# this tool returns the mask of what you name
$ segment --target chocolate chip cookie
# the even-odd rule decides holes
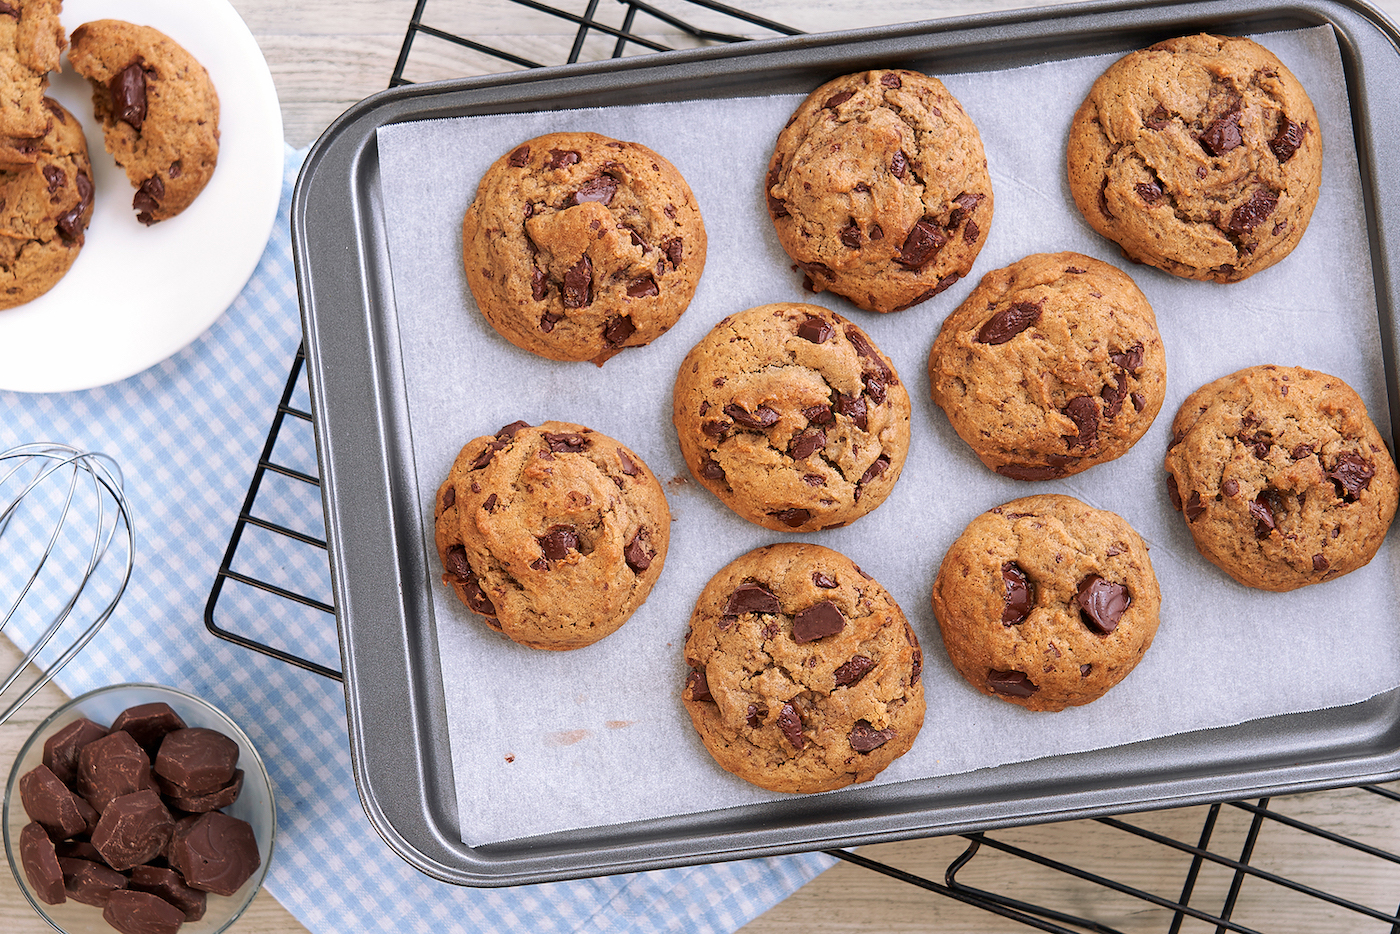
[[[987,236],[993,212],[992,188],[980,136],[972,120],[938,79],[910,70],[876,70],[839,77],[819,87],[799,106],[777,140],[766,175],[767,206],[782,247],[805,273],[804,284],[815,293],[830,289],[864,309],[880,312],[900,311],[927,300],[968,274]]]
[[[0,4],[0,169],[15,169],[34,164],[41,148],[41,142],[49,132],[53,117],[45,102],[50,72],[59,70],[61,53],[68,43],[60,18],[61,0],[3,0]]]
[[[683,456],[694,477],[737,514],[763,527],[779,531],[813,531],[846,525],[883,503],[902,471],[910,439],[910,400],[891,362],[857,326],[826,308],[802,303],[778,303],[754,307],[723,319],[690,350],[680,367],[673,393],[673,419]]]
[[[551,360],[603,363],[625,348],[647,345],[669,329],[689,306],[706,261],[707,238],[699,207],[686,181],[669,161],[645,146],[592,133],[572,132],[543,135],[514,147],[488,168],[462,221],[463,257],[468,285],[484,318],[506,339],[525,350]]]
[[[1302,238],[1317,200],[1321,178],[1322,142],[1314,106],[1296,78],[1271,52],[1248,38],[1201,35],[1176,38],[1127,55],[1100,75],[1073,119],[1067,150],[1069,184],[1076,204],[1094,230],[1119,244],[1125,255],[1183,278],[1237,283],[1285,258]]]
[[[720,766],[750,783],[772,791],[799,793],[819,792],[869,780],[910,749],[922,725],[926,706],[921,679],[922,654],[915,634],[891,595],[845,556],[813,544],[783,543],[756,549],[731,562],[711,579],[697,600],[685,641],[685,660],[689,668],[681,699],[704,745]]]
[[[928,364],[933,400],[944,410],[957,433],[989,468],[1004,476],[1026,481],[1067,476],[1121,456],[1142,436],[1159,412],[1165,394],[1166,370],[1164,348],[1150,303],[1128,275],[1104,262],[1077,253],[1033,254],[1007,267],[989,272],[961,306],[946,318],[931,351]]]
[[[466,607],[484,618],[488,626],[524,646],[562,651],[587,646],[617,630],[646,599],[662,570],[669,540],[670,513],[662,488],[640,457],[614,439],[576,424],[551,421],[533,427],[519,421],[465,444],[436,496],[434,541],[444,568],[442,579]]]
[[[1286,591],[1335,578],[1368,564],[1379,548],[1397,509],[1397,473],[1392,458],[1358,394],[1339,378],[1303,368],[1266,365],[1247,368],[1205,385],[1186,398],[1173,421],[1173,438],[1165,459],[1168,492],[1173,505],[1182,512],[1199,552],[1243,585],[1271,591]]]
[[[105,147],[137,190],[132,202],[139,221],[147,226],[176,216],[189,207],[206,186],[216,169],[219,147],[219,97],[205,68],[177,42],[155,28],[109,19],[81,24],[72,34],[69,58],[75,70],[92,84],[95,117],[102,123]]]
[[[50,117],[50,128],[34,148],[35,163],[0,174],[0,310],[29,302],[50,290],[71,268],[85,240],[85,231],[92,217],[94,188],[85,136],[79,121],[54,100],[45,98],[45,111]]]
[[[1013,500],[976,517],[944,555],[934,586],[932,604],[950,660],[968,683],[981,692],[1035,711],[1057,711],[1095,701],[1132,672],[1152,643],[1159,624],[1160,591],[1144,542],[1122,517],[1065,495],[1045,494]]]

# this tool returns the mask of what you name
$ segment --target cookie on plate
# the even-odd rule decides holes
[[[1189,279],[1237,282],[1277,263],[1292,251],[1305,231],[1317,200],[1321,178],[1322,144],[1315,108],[1295,76],[1270,51],[1248,38],[1201,35],[1175,38],[1125,56],[1100,75],[1073,119],[1067,149],[1068,177],[1073,199],[1093,230],[1118,243],[1127,257]]]
[[[782,247],[805,273],[805,285],[815,293],[830,289],[863,309],[880,312],[900,311],[924,301],[968,274],[987,236],[993,212],[992,188],[981,140],[973,121],[938,79],[910,70],[876,70],[839,77],[819,87],[800,105],[778,137],[766,175],[767,206]]]
[[[987,466],[1001,475],[1022,480],[1043,480],[1071,475],[1124,454],[1150,426],[1164,401],[1166,367],[1164,349],[1151,305],[1129,276],[1107,263],[1073,252],[1031,255],[1005,268],[988,272],[962,305],[946,318],[930,353],[928,365],[933,400],[945,411],[954,429]]]
[[[754,307],[723,319],[689,351],[680,367],[673,393],[673,420],[684,459],[696,479],[741,517],[771,530],[809,532],[846,525],[879,506],[890,493],[903,468],[910,440],[910,400],[891,362],[857,326],[826,308],[802,303],[777,303]]]
[[[1335,578],[1366,565],[1378,550],[1397,509],[1397,473],[1392,458],[1358,394],[1340,378],[1298,367],[1266,365],[1247,368],[1202,386],[1185,399],[1174,420],[1172,441],[1165,459],[1168,492],[1174,506],[1182,512],[1199,552],[1242,585],[1272,591],[1285,591]]]
[[[1014,500],[975,517],[945,554],[934,585],[932,604],[950,660],[968,683],[981,692],[1035,711],[1056,711],[1093,702],[1123,680],[1135,668],[1152,643],[1159,624],[1160,590],[1143,540],[1122,517],[1065,495],[1043,494]]]
[[[75,70],[92,84],[94,113],[103,127],[105,147],[137,190],[132,203],[139,222],[148,225],[177,216],[203,191],[216,169],[219,147],[219,97],[205,68],[177,42],[155,28],[107,18],[82,24],[72,34],[69,58]]]
[[[46,113],[51,116],[50,128],[34,149],[35,164],[0,173],[0,310],[29,302],[50,290],[70,269],[85,241],[85,231],[92,217],[94,188],[85,136],[79,121],[54,100],[45,98]]]
[[[465,444],[435,497],[435,544],[444,569],[442,579],[465,606],[485,619],[487,625],[518,643],[539,649],[566,650],[587,646],[617,630],[646,599],[663,568],[669,540],[670,511],[660,484],[639,456],[614,439],[576,424],[549,420],[535,427],[519,421]]]
[[[33,164],[37,159],[43,139],[49,131],[53,117],[45,102],[50,72],[60,69],[60,55],[68,43],[60,18],[61,0],[9,0],[0,5],[0,169],[14,169]]]
[[[704,745],[720,766],[750,783],[772,791],[806,793],[829,790],[869,780],[910,749],[922,725],[926,706],[921,678],[922,654],[915,634],[891,595],[844,555],[813,544],[785,543],[759,548],[734,560],[711,579],[697,600],[684,643],[688,671],[681,699]]]
[[[645,146],[586,132],[560,132],[534,138],[511,149],[487,169],[462,225],[463,260],[468,284],[482,315],[507,341],[550,360],[604,362],[622,350],[651,343],[674,325],[691,301],[706,261],[707,238],[699,207],[686,181],[669,161]]]

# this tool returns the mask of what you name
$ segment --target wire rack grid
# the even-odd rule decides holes
[[[1387,819],[1357,820],[1355,815],[1400,807],[1400,792],[1395,784],[1313,792],[1288,798],[1254,800],[944,838],[942,881],[930,869],[906,870],[853,850],[828,851],[846,863],[991,914],[984,931],[996,924],[1067,934],[1326,931],[1400,933],[1400,856]],[[339,679],[330,580],[304,350],[298,349],[205,608],[205,625],[214,635],[329,678]],[[428,17],[429,0],[417,1],[389,82],[393,86],[469,74],[482,74],[794,34],[801,31],[710,0],[562,0],[553,6],[533,0],[502,0],[515,40],[508,48],[496,29],[492,45],[471,38],[474,11],[439,0]],[[1072,861],[1058,854],[1062,839],[1080,840]],[[1325,878],[1308,877],[1324,849],[1329,872]],[[1085,859],[1084,839],[1104,854],[1102,859]]]

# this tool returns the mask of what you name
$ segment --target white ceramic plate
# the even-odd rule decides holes
[[[134,375],[182,350],[212,325],[246,284],[265,248],[280,199],[284,154],[280,106],[267,64],[251,33],[227,0],[64,0],[61,22],[69,34],[81,23],[106,17],[157,27],[180,44],[207,68],[220,98],[220,154],[213,177],[194,203],[178,216],[146,228],[137,221],[131,206],[134,190],[104,148],[101,128],[93,117],[90,86],[63,58],[62,71],[51,76],[49,93],[83,122],[94,172],[95,205],[85,244],[67,275],[47,293],[30,303],[0,311],[0,389],[33,392],[57,392],[101,386]]]

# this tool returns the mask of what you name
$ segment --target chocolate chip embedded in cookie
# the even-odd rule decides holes
[[[533,427],[519,421],[464,445],[437,495],[435,506],[435,542],[444,570],[442,578],[462,603],[512,640],[534,648],[564,650],[585,647],[617,630],[646,599],[662,570],[669,540],[670,513],[661,486],[640,457],[617,441],[577,424],[552,421]]]
[[[1126,256],[1185,278],[1235,283],[1282,260],[1296,246],[1307,226],[1318,197],[1321,178],[1322,142],[1314,106],[1294,75],[1269,50],[1246,38],[1199,35],[1168,40],[1124,57],[1099,76],[1072,121],[1067,152],[1069,186],[1079,209],[1094,230],[1119,244]]]
[[[552,360],[603,363],[623,349],[648,344],[668,330],[688,307],[705,264],[707,241],[701,213],[689,186],[671,163],[647,147],[591,133],[551,133],[513,147],[487,170],[463,219],[463,261],[469,287],[483,316],[505,339],[527,351]]]
[[[690,350],[680,367],[673,393],[673,420],[685,462],[697,480],[739,515],[763,527],[779,531],[814,531],[848,524],[879,506],[891,491],[902,470],[909,444],[910,399],[891,362],[857,326],[825,308],[801,303],[779,303],[755,307],[723,319]]]
[[[139,222],[148,225],[177,216],[188,207],[206,187],[216,168],[219,143],[219,99],[206,69],[177,42],[154,28],[111,19],[83,23],[72,33],[69,57],[74,69],[92,84],[94,112],[103,127],[105,146],[137,191],[132,201]]]
[[[805,285],[813,291],[831,290],[867,310],[885,312],[906,309],[941,292],[969,272],[987,236],[993,212],[992,188],[981,140],[973,121],[938,79],[909,70],[877,70],[839,77],[821,86],[800,105],[778,137],[766,175],[767,206],[782,247],[805,273]]]
[[[830,549],[810,544],[784,543],[757,549],[731,562],[711,579],[696,602],[685,641],[685,660],[689,668],[681,699],[703,743],[718,764],[746,781],[772,791],[803,793],[829,790],[869,780],[910,749],[922,725],[926,706],[921,679],[922,654],[915,634],[891,595],[846,557]]]
[[[1165,393],[1166,367],[1163,345],[1151,305],[1129,276],[1112,266],[1076,252],[1031,255],[1007,267],[989,272],[961,306],[945,319],[927,363],[933,400],[944,409],[954,429],[990,469],[1013,479],[1040,480],[1067,476],[1121,456],[1144,434],[1159,412]]]
[[[976,517],[944,555],[934,586],[932,604],[950,660],[968,683],[981,692],[1035,711],[1054,711],[1095,701],[1133,671],[1153,641],[1159,623],[1160,591],[1143,541],[1122,517],[1063,495],[1046,494],[1013,500]]]
[[[1187,397],[1174,419],[1172,443],[1165,457],[1168,494],[1185,519],[1199,552],[1243,585],[1271,591],[1285,591],[1332,579],[1366,565],[1377,552],[1397,509],[1397,473],[1391,456],[1358,394],[1341,379],[1308,369],[1267,365],[1247,368],[1203,386]]]
[[[60,55],[68,43],[60,19],[61,0],[4,0],[0,5],[0,169],[11,170],[34,164],[53,120],[45,98],[49,73],[60,68]]]
[[[85,241],[85,231],[93,213],[94,187],[85,136],[78,120],[52,99],[44,99],[45,112],[51,117],[50,129],[36,144],[33,164],[0,174],[0,310],[30,302],[52,289],[72,267]]]

